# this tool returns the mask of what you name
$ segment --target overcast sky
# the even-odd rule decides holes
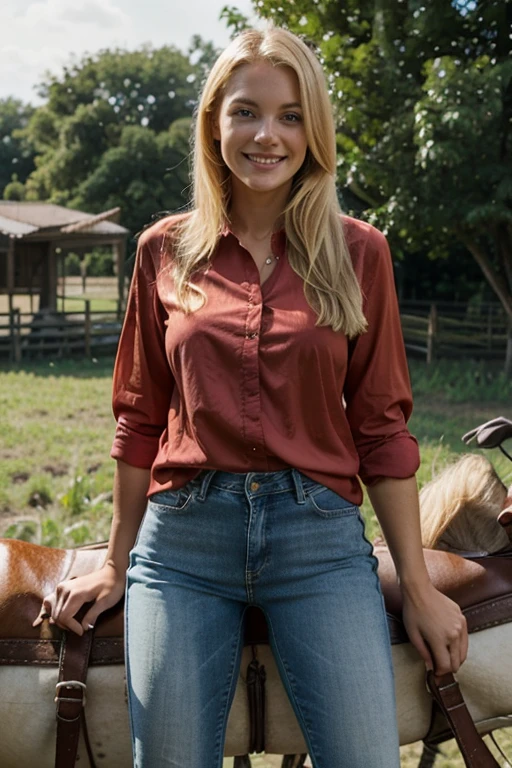
[[[197,34],[221,47],[230,40],[225,23],[217,20],[224,5],[234,5],[251,17],[252,5],[250,0],[145,0],[0,0],[0,98],[11,95],[24,101],[39,103],[33,88],[47,70],[57,73],[73,54],[78,55],[109,47],[135,48],[148,42],[156,47],[167,44],[173,44],[185,51],[193,34]]]

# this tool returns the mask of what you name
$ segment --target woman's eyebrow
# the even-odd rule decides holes
[[[231,100],[230,104],[242,104],[254,107],[258,107],[259,106],[257,102],[249,98],[241,97],[235,97]],[[280,105],[280,109],[286,109],[297,108],[302,109],[302,105],[298,102],[291,102]]]

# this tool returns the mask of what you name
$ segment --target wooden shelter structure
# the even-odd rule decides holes
[[[96,215],[43,202],[0,201],[0,293],[7,294],[11,297],[17,294],[39,294],[39,310],[56,311],[59,266],[70,251],[85,252],[96,246],[109,246],[113,248],[114,265],[118,280],[118,294],[120,305],[124,303],[124,267],[128,230],[117,223],[120,209],[115,208]]]

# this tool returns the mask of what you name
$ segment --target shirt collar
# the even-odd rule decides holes
[[[272,235],[271,241],[273,246],[275,247],[280,255],[284,254],[286,243],[286,235],[284,226],[275,231]],[[221,229],[221,237],[226,237],[230,234],[238,240],[232,229],[229,221],[225,220]]]

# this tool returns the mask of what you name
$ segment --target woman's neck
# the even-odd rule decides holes
[[[243,235],[253,240],[263,240],[267,238],[283,224],[283,212],[288,199],[289,191],[276,190],[266,196],[260,193],[254,194],[246,188],[243,195],[233,194],[231,208],[229,213],[231,226],[239,236]]]

